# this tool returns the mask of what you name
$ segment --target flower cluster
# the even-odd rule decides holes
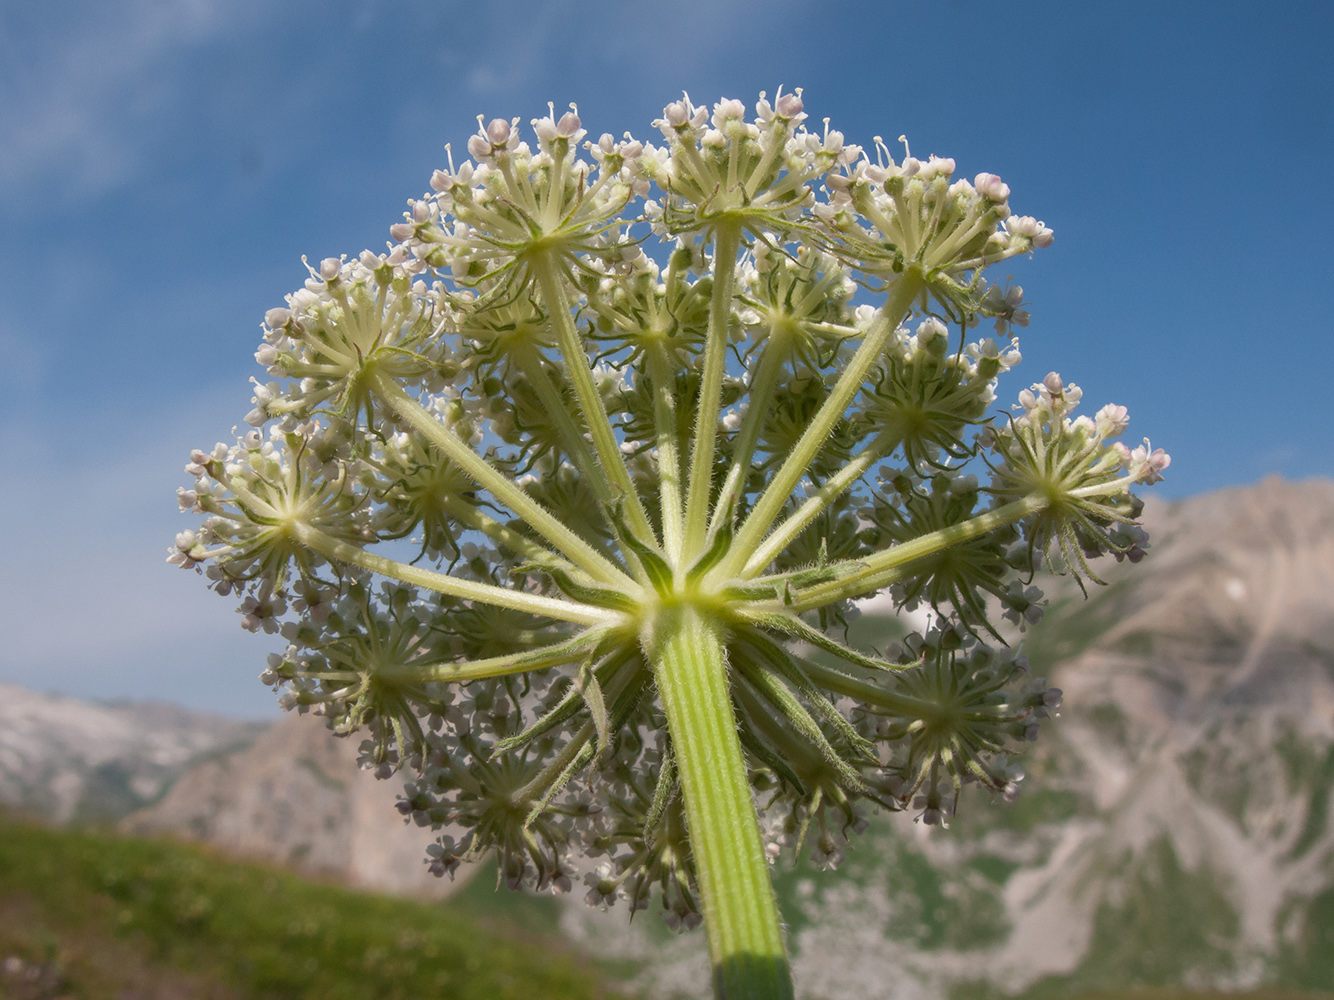
[[[790,845],[832,865],[870,807],[914,810],[925,824],[945,823],[966,783],[1012,798],[1019,773],[1012,759],[1060,699],[1005,642],[996,617],[1022,627],[1041,615],[1041,595],[1029,579],[1042,560],[1096,580],[1088,560],[1102,552],[1138,561],[1146,545],[1131,487],[1161,478],[1167,455],[1120,444],[1125,408],[1072,417],[1080,392],[1054,374],[1020,394],[1017,414],[995,417],[997,379],[1021,360],[1010,327],[1028,325],[1021,289],[988,285],[987,266],[1052,244],[1051,229],[1009,209],[1009,187],[990,173],[955,180],[953,159],[894,159],[877,138],[874,158],[833,130],[807,131],[801,93],[779,94],[748,118],[740,101],[669,103],[657,125],[664,143],[586,136],[576,111],[534,119],[530,143],[516,120],[491,120],[466,143],[472,160],[440,170],[395,226],[388,252],[322,260],[300,290],[266,315],[249,429],[236,441],[193,453],[179,504],[205,520],[177,537],[168,559],[241,599],[242,624],[286,640],[263,674],[287,707],[321,714],[337,734],[361,733],[367,767],[408,776],[400,811],[438,834],[427,860],[437,875],[493,851],[508,884],[567,891],[580,882],[591,905],[645,907],[655,886],[672,926],[695,926],[724,868],[709,840],[713,802],[759,812],[743,842],[774,856]],[[856,616],[857,601],[886,591],[900,609],[930,608],[935,626],[875,655],[831,634]],[[700,764],[706,730],[716,742],[717,776]],[[968,340],[980,317],[995,318],[997,336]]]

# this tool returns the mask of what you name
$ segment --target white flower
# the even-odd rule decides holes
[[[1129,422],[1128,411],[1126,407],[1115,404],[1107,404],[1096,413],[1095,421],[1099,437],[1106,439],[1118,437],[1126,428]]]
[[[586,135],[578,110],[479,123],[462,165],[449,158],[391,228],[392,247],[308,263],[301,286],[265,315],[247,423],[231,442],[192,452],[177,504],[203,522],[177,535],[167,558],[238,601],[243,627],[284,640],[261,675],[284,707],[320,717],[335,734],[361,733],[360,764],[379,776],[413,775],[397,808],[411,823],[444,831],[426,857],[437,876],[493,851],[508,886],[572,891],[580,858],[604,859],[583,878],[589,905],[645,909],[656,892],[670,926],[685,930],[701,922],[707,801],[687,797],[679,775],[698,774],[700,740],[676,739],[669,726],[697,727],[669,684],[684,645],[723,693],[707,700],[718,763],[707,778],[743,774],[727,830],[759,836],[738,858],[801,842],[823,866],[836,866],[870,803],[916,809],[923,824],[944,825],[965,782],[1011,797],[1016,781],[1004,758],[1059,706],[1060,692],[1033,683],[990,619],[997,610],[1022,629],[1040,616],[1042,593],[1028,582],[1042,557],[1089,580],[1098,553],[1136,562],[1147,547],[1130,487],[1162,478],[1165,452],[1110,443],[1127,425],[1123,406],[1076,417],[1081,390],[1054,372],[1018,394],[1020,414],[995,419],[996,381],[1021,360],[1016,340],[966,339],[983,314],[1003,333],[1030,321],[1019,285],[987,286],[987,267],[1053,241],[1042,221],[1010,213],[1011,188],[992,173],[963,179],[951,157],[893,157],[881,139],[865,150],[828,126],[807,132],[803,95],[780,91],[748,108],[736,98],[698,107],[686,95],[663,108],[660,144]],[[883,658],[839,642],[861,599],[879,593],[930,622]],[[737,824],[755,801],[765,818]]]
[[[977,192],[996,203],[1003,203],[1007,201],[1010,195],[1010,188],[997,175],[983,172],[977,175],[973,181],[973,185]]]

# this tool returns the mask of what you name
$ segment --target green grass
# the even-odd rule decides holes
[[[117,836],[101,830],[54,830],[0,817],[0,999],[29,1000],[50,997],[108,1000],[130,994],[144,999],[186,996],[224,1000],[442,1000],[446,998],[553,1000],[612,997],[606,973],[552,936],[553,911],[545,906],[494,902],[479,916],[467,904],[490,888],[474,884],[459,899],[437,904],[393,899],[308,881],[269,867],[229,861],[206,849],[165,841]],[[40,969],[29,982],[19,971]]]

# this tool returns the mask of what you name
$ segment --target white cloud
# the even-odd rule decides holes
[[[247,0],[128,0],[31,5],[0,0],[0,165],[0,190],[60,189],[81,198],[105,192],[133,178],[152,154],[154,131],[165,130],[190,94],[193,51],[248,36],[258,27],[297,34],[307,31],[292,6]],[[441,61],[459,66],[459,78],[475,96],[513,98],[531,86],[559,81],[572,65],[600,67],[610,88],[653,86],[656,80],[679,80],[715,65],[745,39],[748,47],[763,43],[764,35],[790,30],[805,7],[796,0],[774,0],[762,6],[748,0],[683,0],[671,10],[669,27],[660,6],[636,3],[545,0],[420,10],[411,5],[346,4],[335,1],[310,11],[324,20],[333,51],[351,36],[364,33],[373,20],[392,20],[408,30],[416,20],[449,30]],[[309,38],[294,37],[291,44],[307,47],[294,58],[315,68],[324,56]],[[373,66],[392,53],[364,49],[359,60]],[[769,86],[786,81],[781,70]]]
[[[465,57],[467,87],[475,94],[484,96],[509,95],[540,80],[560,79],[568,63],[605,67],[608,88],[626,88],[668,76],[676,80],[717,63],[721,55],[754,45],[754,34],[783,29],[808,7],[799,0],[771,0],[763,5],[750,0],[679,0],[668,13],[661,5],[602,1],[575,3],[565,0],[545,0],[539,3],[497,3],[486,6],[480,31],[471,34]],[[458,62],[460,53],[456,47],[441,55],[446,62]],[[771,86],[781,83],[781,70]]]
[[[123,0],[110,4],[40,5],[41,15],[27,7],[0,12],[4,69],[0,88],[0,187],[16,188],[52,174],[62,187],[86,194],[111,188],[135,170],[143,153],[138,137],[138,125],[173,101],[173,87],[162,71],[166,58],[250,22],[262,6],[246,0]]]

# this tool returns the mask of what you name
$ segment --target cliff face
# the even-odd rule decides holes
[[[802,996],[919,998],[1065,995],[1072,991],[1157,984],[1242,988],[1264,983],[1323,988],[1334,986],[1334,833],[1329,796],[1334,784],[1334,482],[1269,482],[1145,509],[1153,549],[1140,566],[1097,566],[1110,586],[1091,588],[1087,603],[1069,581],[1048,581],[1053,601],[1045,620],[1023,638],[1035,668],[1065,690],[1065,707],[1034,745],[1020,799],[1009,807],[966,792],[950,830],[929,830],[905,814],[885,818],[853,844],[839,872],[817,872],[806,866],[775,872]],[[641,956],[654,992],[704,990],[697,941],[654,942],[652,932],[570,909],[567,928],[588,946]]]
[[[244,723],[159,703],[93,703],[70,697],[42,694],[0,683],[0,806],[50,822],[63,823],[75,820],[109,821],[156,800],[179,776],[200,760],[247,744],[267,727],[262,723]]]
[[[308,716],[291,716],[273,725],[246,749],[209,761],[185,774],[158,804],[127,817],[120,826],[129,833],[165,833],[208,842],[236,855],[288,864],[308,873],[335,877],[349,884],[399,894],[442,898],[454,884],[427,874],[424,861],[429,832],[405,825],[394,807],[401,784],[394,781],[379,781],[356,765],[357,740],[333,738],[319,719]]]

